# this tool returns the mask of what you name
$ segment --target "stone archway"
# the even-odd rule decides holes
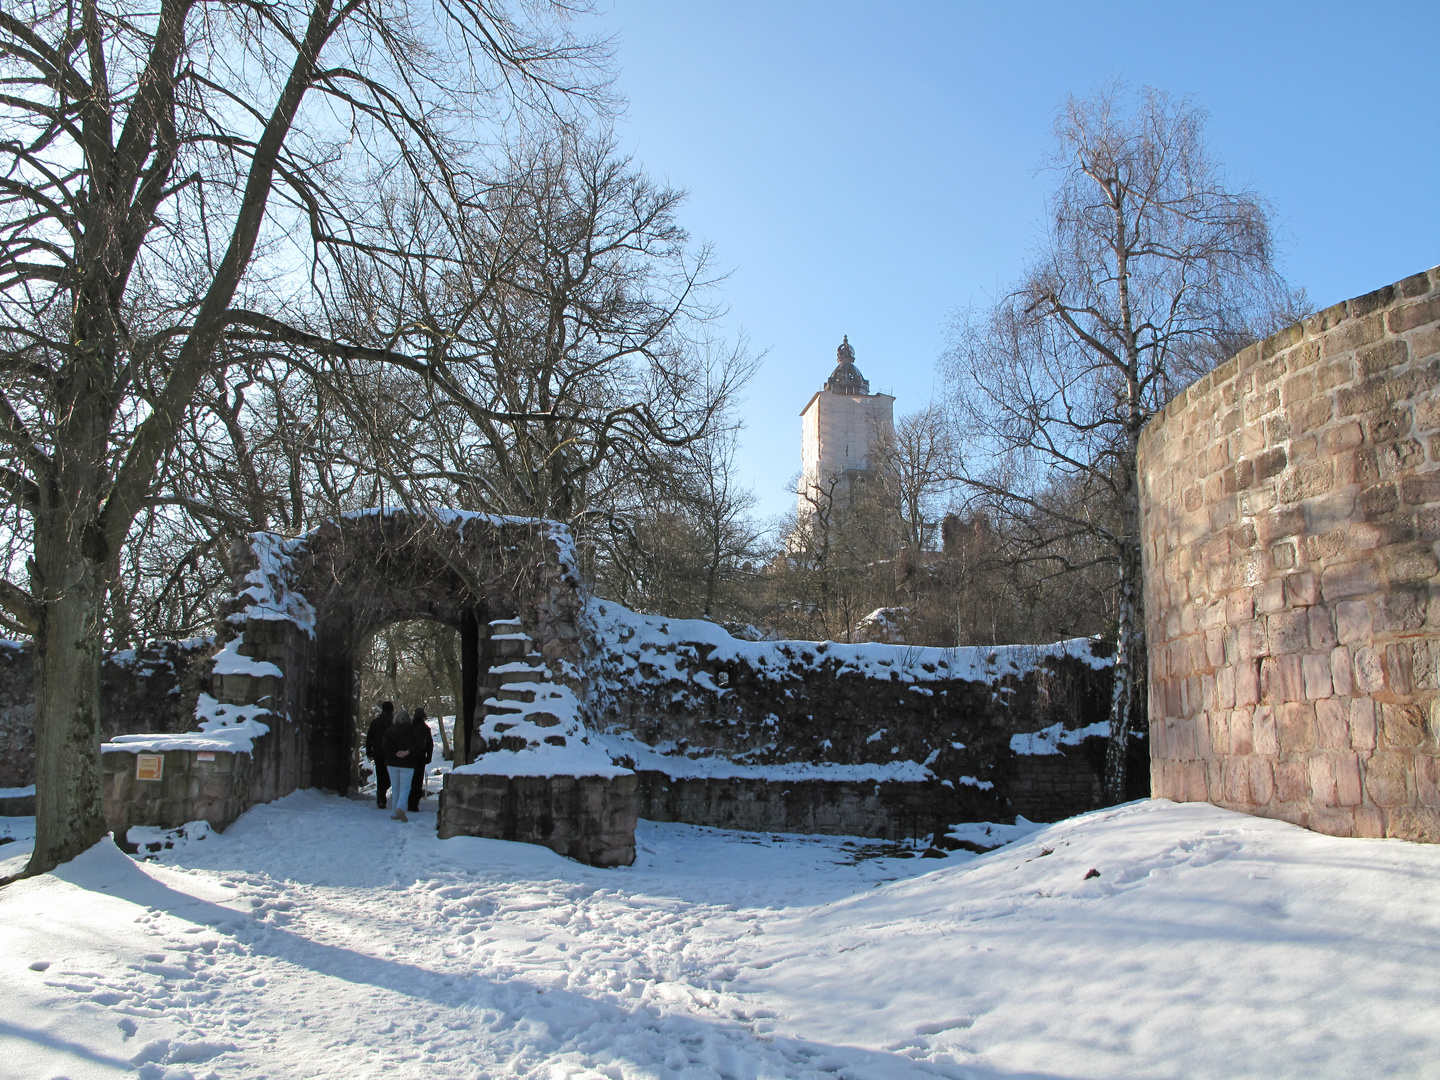
[[[560,678],[579,657],[579,581],[568,531],[554,522],[451,511],[370,510],[331,519],[299,538],[253,533],[235,554],[237,596],[221,609],[227,639],[216,659],[212,685],[219,708],[259,710],[270,731],[255,743],[246,804],[267,801],[304,786],[345,792],[355,785],[353,765],[357,734],[355,651],[383,625],[411,618],[434,619],[459,631],[464,690],[456,725],[456,761],[461,765],[475,757],[479,705],[491,691],[489,671],[501,658],[490,633],[492,621],[522,628]]]

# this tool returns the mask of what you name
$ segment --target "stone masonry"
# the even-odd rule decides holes
[[[1440,842],[1440,340],[1440,267],[1328,309],[1245,350],[1182,392],[1146,427],[1139,446],[1149,656],[1153,795],[1202,802],[1296,822],[1324,833]]]
[[[472,836],[527,842],[547,847],[560,854],[597,867],[631,866],[635,858],[636,780],[634,773],[611,777],[589,776],[519,776],[451,774],[446,777],[438,820],[439,837]]]

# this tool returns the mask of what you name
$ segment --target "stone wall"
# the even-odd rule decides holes
[[[470,836],[525,842],[546,846],[557,853],[591,865],[607,867],[632,865],[635,856],[636,778],[632,773],[613,777],[585,776],[508,776],[452,773],[446,775],[440,798],[438,829],[439,837]]]
[[[953,793],[937,783],[795,780],[734,777],[674,777],[653,770],[637,773],[636,799],[638,816],[651,821],[676,822],[750,831],[855,836],[896,841],[919,840],[936,834],[937,827],[968,819],[957,815]]]
[[[183,642],[158,642],[139,650],[126,650],[106,656],[101,671],[102,737],[106,741],[122,734],[183,732],[195,727],[195,706],[200,693],[209,689],[211,639],[193,639]],[[33,655],[27,643],[0,642],[0,788],[27,787],[35,782]]]
[[[102,754],[102,796],[107,825],[122,844],[130,827],[140,825],[173,828],[202,819],[223,830],[253,803],[267,800],[254,798],[251,788],[253,764],[251,755],[242,753],[165,750],[160,780],[149,780],[137,778],[137,754],[112,750]]]
[[[779,831],[814,831],[895,838],[921,835],[955,822],[981,820],[1055,820],[1105,805],[1102,784],[1111,675],[1103,644],[1077,641],[1056,646],[945,650],[871,644],[855,646],[821,642],[739,642],[710,623],[637,615],[610,601],[593,600],[587,614],[590,723],[605,734],[616,760],[639,771],[640,816],[656,820]],[[1142,726],[1131,757],[1136,798],[1148,792],[1148,754]]]
[[[1440,267],[1321,312],[1241,353],[1178,395],[1147,427],[1140,442],[1146,620],[1149,637],[1153,794],[1174,799],[1211,802],[1337,834],[1440,841],[1440,676]]]
[[[33,785],[35,780],[35,719],[33,673],[33,657],[28,647],[16,642],[0,641],[0,788],[24,788]]]

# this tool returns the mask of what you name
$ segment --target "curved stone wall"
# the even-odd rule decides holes
[[[1244,351],[1178,395],[1142,434],[1139,452],[1149,650],[1152,788],[1154,796],[1210,802],[1340,835],[1385,836],[1440,842],[1440,424],[1440,273],[1439,267],[1333,307]]]

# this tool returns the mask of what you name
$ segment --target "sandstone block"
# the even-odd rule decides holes
[[[1306,654],[1302,660],[1302,669],[1305,698],[1310,700],[1328,698],[1334,693],[1328,653]]]
[[[1277,732],[1281,755],[1304,754],[1315,747],[1315,715],[1313,706],[1303,702],[1288,702],[1276,708]]]
[[[1338,641],[1345,644],[1368,641],[1373,631],[1373,621],[1369,604],[1365,600],[1340,602],[1335,608]]]
[[[1400,334],[1424,325],[1440,320],[1440,296],[1433,296],[1420,301],[1395,308],[1388,315],[1388,326],[1391,333]]]
[[[1385,683],[1385,669],[1383,653],[1366,644],[1353,652],[1353,680],[1357,689],[1364,693],[1371,694],[1383,690]]]
[[[1412,670],[1411,672],[1412,653],[1408,643],[1386,644],[1384,651],[1385,683],[1390,693],[1401,696],[1408,696],[1413,692]]]
[[[1378,807],[1387,808],[1404,805],[1407,801],[1405,758],[1404,754],[1378,749],[1363,764],[1364,785],[1372,803]]]
[[[1440,808],[1440,759],[1432,754],[1416,754],[1414,759],[1417,800],[1421,805]]]
[[[1218,709],[1229,709],[1234,707],[1236,703],[1236,673],[1235,668],[1227,665],[1218,667],[1214,679],[1214,707]]]
[[[1279,754],[1279,744],[1277,732],[1276,710],[1274,706],[1262,705],[1255,708],[1252,715],[1252,736],[1254,753],[1272,758]]]
[[[1305,823],[1306,827],[1313,831],[1332,836],[1345,837],[1353,835],[1353,815],[1344,811],[1326,808],[1310,810]]]
[[[1371,517],[1380,517],[1394,512],[1399,507],[1399,492],[1397,484],[1393,482],[1381,482],[1364,488],[1360,494],[1360,504],[1363,513]]]
[[[1350,712],[1350,736],[1351,744],[1355,749],[1363,751],[1373,750],[1377,744],[1377,713],[1375,701],[1368,697],[1354,699],[1351,703]]]
[[[1328,607],[1316,605],[1308,608],[1308,643],[1311,650],[1328,652],[1336,646],[1337,641],[1332,614]]]
[[[1278,762],[1274,764],[1275,786],[1275,799],[1282,803],[1297,803],[1307,800],[1309,792],[1308,770],[1304,762],[1294,761],[1292,762]]]
[[[1302,608],[1279,611],[1267,617],[1267,635],[1268,651],[1271,657],[1279,657],[1288,654],[1301,653],[1307,649],[1309,641],[1309,614]]]
[[[1208,721],[1208,741],[1213,753],[1217,755],[1227,755],[1231,753],[1230,732],[1230,718],[1228,712],[1212,711],[1204,714]]]
[[[1263,756],[1248,758],[1248,768],[1251,799],[1258,806],[1265,806],[1271,803],[1275,795],[1274,767],[1271,760]]]
[[[1252,722],[1252,709],[1236,709],[1228,714],[1226,726],[1229,739],[1230,753],[1237,755],[1250,755],[1253,751]]]
[[[1315,702],[1317,744],[1326,749],[1349,749],[1349,737],[1348,710],[1345,702],[1333,697]]]
[[[1287,702],[1303,701],[1305,697],[1302,663],[1300,655],[1291,655],[1267,658],[1261,662],[1261,697],[1266,704],[1276,705]]]
[[[1421,806],[1419,807],[1400,807],[1386,812],[1385,834],[1391,837],[1423,843],[1440,843],[1440,811],[1435,808]]]
[[[1381,746],[1387,749],[1407,749],[1421,746],[1425,740],[1425,718],[1423,706],[1411,704],[1384,703],[1379,706]]]
[[[1421,591],[1412,587],[1383,594],[1374,601],[1374,620],[1375,632],[1383,634],[1408,634],[1419,630],[1424,626],[1428,597],[1423,599]]]
[[[1281,502],[1293,503],[1320,497],[1330,492],[1335,485],[1335,470],[1333,462],[1327,461],[1304,465],[1283,477],[1279,483],[1278,496]],[[1302,456],[1300,452],[1292,447],[1292,456],[1298,457]]]
[[[1382,553],[1380,559],[1381,567],[1387,582],[1393,586],[1401,586],[1427,583],[1440,572],[1440,565],[1432,551],[1424,549],[1405,551],[1387,551]]]
[[[1326,567],[1322,572],[1321,589],[1326,603],[1377,591],[1379,587],[1379,578],[1375,565],[1369,561],[1358,561]]]
[[[1335,693],[1343,697],[1350,697],[1354,691],[1352,660],[1350,650],[1344,646],[1338,646],[1330,651],[1330,663],[1332,682]]]
[[[1255,591],[1255,605],[1258,612],[1270,614],[1284,610],[1285,604],[1284,578],[1272,577],[1259,585]],[[1279,569],[1283,558],[1277,559],[1274,548],[1272,548],[1272,565]],[[1294,545],[1289,543],[1289,548],[1293,565]],[[1276,545],[1277,548],[1285,545]]]
[[[1359,806],[1363,797],[1360,768],[1358,756],[1352,753],[1337,754],[1332,758],[1331,769],[1335,784],[1335,799],[1337,805],[1347,807]]]
[[[1358,837],[1378,838],[1385,835],[1383,814],[1375,807],[1357,806],[1353,812],[1355,827],[1354,835]]]

